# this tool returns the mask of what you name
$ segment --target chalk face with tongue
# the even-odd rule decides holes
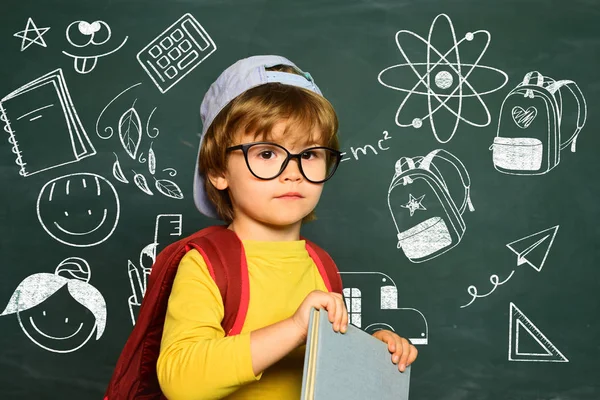
[[[89,23],[85,21],[79,20],[71,23],[66,29],[66,38],[69,43],[76,48],[81,49],[90,46],[103,46],[110,41],[112,34],[110,27],[106,22],[100,20]],[[90,54],[89,50],[86,54],[73,54],[63,50],[62,53],[74,59],[74,69],[81,74],[86,74],[92,71],[95,67],[99,58],[109,55],[117,51],[126,43],[128,36],[126,36],[119,46],[108,51],[104,51],[96,54]]]

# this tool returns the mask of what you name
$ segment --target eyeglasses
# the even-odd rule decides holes
[[[326,181],[332,177],[340,162],[342,153],[336,150],[326,147],[321,146],[308,148],[297,154],[292,154],[285,148],[277,144],[270,142],[256,142],[252,143],[242,144],[226,148],[226,152],[230,152],[236,150],[242,150],[244,155],[247,166],[251,173],[256,177],[263,180],[268,180],[273,179],[280,175],[285,169],[292,158],[297,159],[300,172],[310,183],[321,183]]]

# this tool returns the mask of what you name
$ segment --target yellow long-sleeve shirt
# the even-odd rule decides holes
[[[316,290],[328,291],[317,268],[305,248],[305,241],[268,242],[243,240],[243,245],[248,265],[250,297],[246,320],[239,335],[227,337],[220,324],[224,314],[224,307],[218,287],[211,277],[203,258],[195,249],[185,255],[178,268],[168,305],[157,368],[158,378],[163,392],[169,400],[230,399],[296,399],[300,397],[305,345],[298,347],[281,360],[257,376],[253,374],[250,347],[250,332],[272,324],[292,316],[309,292]]]

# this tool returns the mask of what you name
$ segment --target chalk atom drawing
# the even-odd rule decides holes
[[[13,36],[22,39],[21,46],[21,53],[34,43],[40,46],[45,48],[47,47],[46,43],[43,38],[43,36],[51,27],[38,28],[33,20],[29,16],[25,29],[14,34]],[[30,33],[32,37],[30,39]]]
[[[537,271],[540,272],[544,265],[549,252],[558,231],[559,225],[552,227],[530,235],[507,244],[506,246],[517,255],[517,265],[519,266],[526,263]]]
[[[456,132],[460,121],[476,127],[485,127],[491,123],[491,114],[481,96],[500,90],[507,82],[509,77],[504,72],[496,68],[479,64],[487,49],[491,40],[490,32],[482,30],[467,33],[458,41],[451,19],[445,14],[440,14],[432,21],[427,39],[409,30],[399,30],[396,35],[397,46],[406,62],[388,67],[379,73],[378,80],[383,86],[406,93],[397,111],[395,118],[396,124],[401,127],[422,128],[424,120],[428,120],[435,137],[441,144],[450,141]],[[469,77],[476,70],[498,76],[504,81],[499,85],[478,91],[469,81]],[[467,42],[472,42],[481,35],[486,41],[474,63],[465,63],[461,61],[460,48]],[[417,96],[427,96],[427,113],[418,117],[407,116],[407,111]],[[454,126],[450,126],[447,132],[441,132],[434,119],[434,114],[439,111],[445,111],[454,117]],[[480,122],[467,119],[463,114],[466,101],[473,104],[487,117]],[[417,62],[407,55],[407,50],[413,48],[414,40],[425,46],[426,61]],[[415,75],[418,81],[411,87],[404,87],[392,82],[397,81],[397,75],[405,74],[408,67]],[[451,36],[453,45],[448,49],[437,49],[433,43],[437,36]]]
[[[539,362],[570,362],[548,339],[515,304],[511,302],[509,312],[509,334],[508,361]],[[532,338],[539,349],[538,351],[525,350],[522,348],[521,341],[525,337]]]
[[[95,150],[86,133],[78,115],[70,95],[61,69],[57,69],[42,76],[26,84],[0,99],[0,124],[4,124],[4,130],[9,136],[8,140],[12,145],[12,151],[15,155],[15,162],[19,167],[19,174],[24,177],[74,162],[96,154]]]
[[[65,32],[67,41],[74,47],[79,48],[84,48],[88,46],[101,46],[107,43],[112,37],[112,32],[110,27],[105,21],[95,21],[91,23],[81,20],[77,20],[68,25]],[[63,50],[62,53],[73,58],[74,67],[75,71],[81,74],[86,74],[91,72],[97,65],[98,59],[114,53],[123,47],[128,39],[126,35],[121,44],[110,50],[95,54],[90,54],[86,55],[80,54],[73,54]]]
[[[191,14],[186,13],[140,51],[137,55],[137,60],[155,84],[161,93],[165,93],[194,69],[217,49],[215,43],[196,19]]]

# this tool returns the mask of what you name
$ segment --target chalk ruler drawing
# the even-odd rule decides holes
[[[458,42],[451,19],[445,14],[439,14],[432,22],[427,39],[409,30],[401,30],[396,33],[396,43],[406,63],[394,65],[386,68],[379,73],[378,80],[385,87],[406,93],[397,111],[395,118],[396,124],[401,127],[421,128],[424,121],[428,119],[435,138],[441,143],[448,143],[456,133],[460,120],[474,127],[484,127],[490,124],[491,116],[482,96],[495,92],[505,86],[509,78],[504,72],[496,68],[479,64],[491,41],[491,34],[484,29],[466,33]],[[460,47],[467,42],[471,42],[481,35],[486,41],[474,63],[461,63]],[[494,73],[504,81],[498,85],[479,91],[469,82],[469,76],[476,70],[487,73],[490,80]],[[417,96],[427,96],[427,114],[409,121],[405,116],[405,108],[410,108]],[[449,132],[440,132],[440,126],[435,124],[434,113],[445,110],[455,118],[454,126],[449,127]],[[485,113],[486,117],[482,122],[473,121],[464,117],[464,104],[468,101]],[[406,53],[414,47],[414,39],[426,46],[426,62],[414,62]],[[390,83],[398,81],[397,75],[404,74],[407,67],[416,75],[417,81],[411,89]],[[453,46],[446,50],[438,50],[433,43],[437,37],[445,37],[451,35]],[[454,103],[459,103],[453,108]]]
[[[51,27],[38,28],[33,20],[29,16],[25,29],[14,34],[13,36],[22,39],[21,43],[21,47],[20,51],[22,52],[34,43],[42,47],[46,48],[47,46],[46,42],[44,41],[43,36]],[[33,36],[30,38],[30,34]]]
[[[150,77],[161,93],[165,93],[194,69],[217,49],[215,43],[196,19],[191,14],[186,13],[140,51],[137,55],[137,59],[142,67]]]
[[[398,242],[397,247],[402,250],[411,262],[420,263],[439,256],[457,245],[463,237],[466,227],[463,216],[466,210],[474,211],[470,196],[470,177],[463,163],[452,154],[442,149],[437,149],[422,157],[402,157],[395,163],[395,172],[388,190],[387,202],[397,234]],[[441,161],[447,163],[457,171],[462,185],[462,203],[456,202],[438,166]]]
[[[113,233],[118,223],[120,212],[119,197],[113,185],[106,179],[99,175],[91,173],[75,173],[56,178],[46,183],[41,190],[37,200],[36,208],[38,219],[44,230],[53,238],[63,244],[76,247],[88,247],[97,245],[107,240]]]
[[[550,341],[516,305],[511,301],[509,311],[509,330],[508,361],[536,362],[570,362]],[[522,350],[521,341],[525,334],[534,339],[536,344],[539,346],[540,352],[534,352]]]
[[[110,27],[105,21],[95,21],[91,23],[81,20],[77,20],[68,25],[65,33],[68,43],[74,47],[80,49],[89,46],[102,46],[108,42],[112,36],[112,32]],[[110,50],[101,53],[84,55],[71,53],[63,50],[62,53],[72,58],[75,71],[81,74],[88,74],[97,66],[98,59],[114,53],[123,47],[128,39],[127,35],[123,40],[120,45]]]
[[[559,225],[555,226],[527,236],[507,244],[506,246],[517,255],[517,267],[526,264],[530,266],[538,272],[541,272],[558,231]],[[467,292],[472,296],[470,302],[459,307],[465,308],[472,304],[476,299],[486,297],[493,293],[497,287],[502,285],[509,281],[515,272],[514,268],[505,280],[501,281],[497,274],[492,274],[489,279],[493,287],[487,294],[478,294],[477,286],[471,285],[467,288]]]
[[[500,109],[497,134],[490,148],[495,169],[510,175],[541,175],[547,173],[559,164],[562,150],[570,146],[572,152],[576,152],[576,141],[587,120],[587,106],[585,98],[577,84],[571,80],[555,80],[536,71],[531,71],[525,75],[523,79],[505,98]],[[561,92],[567,88],[577,104],[576,121],[570,121],[573,126],[566,128],[563,119],[563,98]],[[566,129],[571,129],[570,135],[563,134]]]
[[[16,288],[0,316],[16,314],[20,327],[28,338],[38,346],[48,351],[56,353],[68,353],[76,351],[82,347],[95,335],[95,339],[99,340],[105,329],[107,317],[106,302],[101,293],[90,283],[91,271],[87,261],[78,257],[70,257],[59,263],[54,273],[36,273],[25,278]]]
[[[154,241],[143,248],[139,256],[139,267],[134,264],[131,260],[128,260],[128,276],[133,294],[128,298],[128,302],[131,320],[133,325],[135,324],[141,303],[146,291],[149,277],[158,252],[162,247],[178,239],[182,234],[182,214],[160,214],[156,217],[154,235]]]
[[[9,136],[8,140],[12,145],[12,151],[15,155],[15,162],[19,167],[19,174],[25,177],[70,163],[79,161],[86,157],[93,156],[96,152],[86,133],[77,113],[70,95],[61,69],[57,69],[34,80],[7,95],[0,100],[0,124],[4,124],[4,130]]]
[[[427,345],[429,340],[428,323],[423,313],[414,308],[398,308],[398,290],[394,281],[385,273],[369,271],[367,272],[340,272],[345,286],[343,292],[349,316],[349,322],[367,332],[372,333],[378,330],[384,329],[395,331],[394,325],[398,327],[404,337],[410,340],[413,345]],[[364,313],[363,308],[368,304],[379,304],[379,311],[372,313]]]

